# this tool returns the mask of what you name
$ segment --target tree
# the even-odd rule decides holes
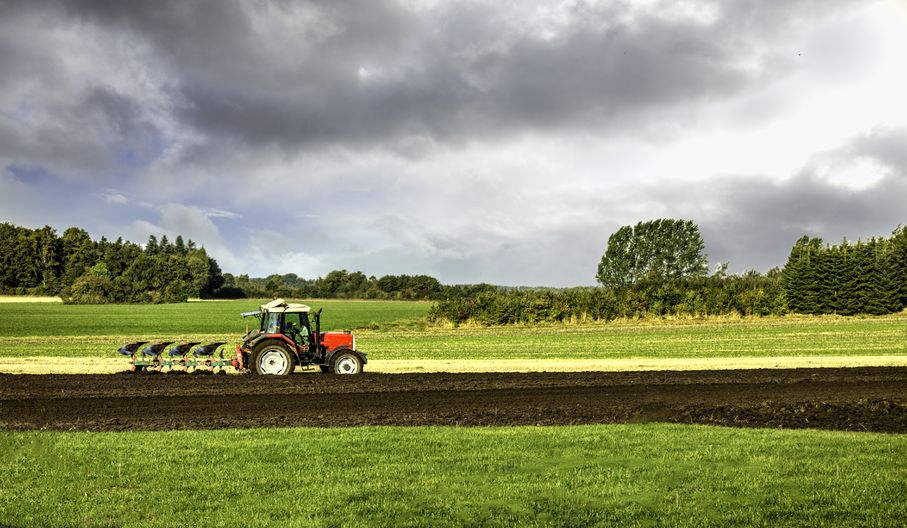
[[[90,268],[86,270],[85,274],[76,279],[69,290],[69,294],[65,299],[67,303],[84,304],[102,304],[110,301],[113,293],[114,288],[113,283],[110,278],[109,271],[103,262],[99,262]]]
[[[188,252],[188,248],[185,246],[184,241],[181,235],[177,235],[174,244],[174,248],[176,253],[182,256],[186,256]]]
[[[60,287],[59,280],[61,269],[61,257],[62,251],[60,241],[56,235],[56,231],[51,227],[46,225],[42,228],[38,229],[33,232],[37,256],[40,265],[41,283],[41,292],[46,293],[55,294],[59,292]]]
[[[150,235],[144,249],[145,254],[149,256],[153,256],[159,253],[159,247],[157,238],[153,235]]]
[[[22,228],[9,223],[2,223],[0,226],[0,290],[4,291],[11,291],[19,285],[17,263],[18,265],[19,256],[17,251],[18,247],[18,238]]]
[[[892,257],[893,265],[895,269],[894,274],[900,286],[899,296],[901,309],[907,307],[907,226],[899,226],[894,231],[891,238],[892,248]]]
[[[599,265],[597,279],[605,287],[618,288],[646,279],[661,281],[671,281],[680,279],[705,276],[708,271],[707,257],[704,253],[704,244],[697,225],[688,220],[660,219],[652,221],[638,223],[634,226],[623,226],[609,237],[607,249]]]
[[[62,239],[62,249],[64,258],[63,265],[63,278],[66,284],[70,284],[83,274],[89,267],[93,266],[97,258],[95,246],[87,232],[83,229],[75,227],[70,227],[63,232]]]

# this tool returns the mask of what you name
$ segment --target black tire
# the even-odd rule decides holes
[[[259,375],[276,375],[283,376],[288,375],[293,372],[295,366],[294,359],[294,355],[287,345],[278,341],[273,340],[260,343],[252,351],[251,358],[250,371]]]
[[[322,373],[330,373],[331,371],[331,367],[326,365],[320,365],[319,367]]]
[[[361,374],[363,370],[363,362],[359,355],[351,351],[344,351],[336,353],[331,359],[330,370],[333,374],[351,375]]]

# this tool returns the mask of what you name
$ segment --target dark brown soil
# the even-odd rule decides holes
[[[659,422],[693,423],[743,427],[810,428],[907,433],[907,368],[868,368],[708,371],[683,372],[414,374],[343,376],[311,374],[269,379],[255,376],[173,375],[0,375],[0,428],[26,430],[35,429],[96,431],[240,428],[257,427],[393,425],[561,425],[565,424]]]

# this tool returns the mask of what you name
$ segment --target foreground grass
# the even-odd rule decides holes
[[[830,316],[814,317],[802,316],[674,321],[643,321],[572,325],[438,328],[418,324],[430,305],[422,303],[323,301],[312,305],[325,307],[325,329],[355,328],[359,348],[368,352],[371,359],[389,360],[560,359],[657,359],[882,356],[907,356],[907,313],[881,317],[850,318]],[[242,310],[256,307],[258,300],[149,306],[0,305],[0,357],[68,356],[73,357],[111,357],[122,342],[137,338],[208,339],[235,342],[242,333],[243,322],[237,315]],[[372,330],[373,326],[391,330]]]
[[[907,435],[805,431],[747,430],[656,424],[534,428],[394,428],[241,430],[138,433],[0,433],[0,526],[266,526],[394,526],[516,525],[527,526],[901,526],[907,515]]]

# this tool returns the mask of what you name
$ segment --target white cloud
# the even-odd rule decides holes
[[[114,189],[108,188],[97,194],[103,201],[109,204],[113,204],[124,205],[130,203],[127,197],[121,193]]]
[[[242,218],[242,215],[227,210],[216,208],[201,208],[202,212],[209,218],[216,218],[237,219]]]

